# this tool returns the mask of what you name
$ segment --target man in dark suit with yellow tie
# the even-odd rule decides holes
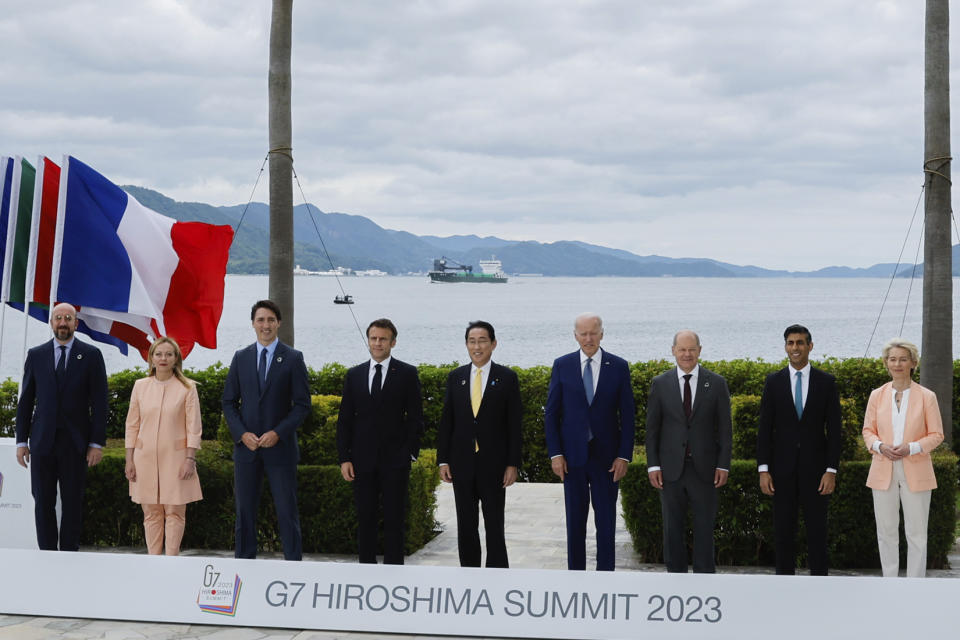
[[[358,524],[359,562],[376,563],[378,523],[378,506],[382,508],[384,531],[384,564],[404,564],[404,527],[411,462],[416,460],[423,426],[421,390],[417,368],[390,355],[396,343],[397,329],[390,319],[382,318],[372,321],[366,331],[370,359],[350,369],[345,378],[337,426],[337,445],[342,477],[353,485]]]
[[[693,570],[697,573],[715,573],[714,528],[718,501],[717,490],[727,483],[732,453],[732,430],[729,391],[725,379],[699,365],[701,346],[699,336],[692,331],[686,330],[675,333],[672,350],[678,366],[652,379],[647,406],[646,444],[649,481],[661,494],[665,564],[669,572],[687,572],[686,512],[689,505],[693,523]]]
[[[16,414],[17,461],[23,466],[30,465],[32,494],[35,500],[35,515],[38,545],[41,550],[77,551],[79,547],[82,509],[87,467],[100,463],[105,440],[107,405],[107,384],[102,353],[96,348],[74,338],[78,322],[73,305],[62,303],[55,306],[49,316],[54,335],[52,341],[30,349],[26,359]],[[58,532],[55,509],[59,484],[62,514]]]
[[[267,475],[276,510],[285,560],[302,560],[301,532],[296,498],[298,452],[297,431],[310,410],[310,398],[307,375],[302,353],[280,342],[277,335],[281,320],[280,307],[271,300],[260,300],[253,305],[250,318],[258,341],[235,353],[228,372],[222,397],[222,409],[234,443],[235,497],[236,501],[235,556],[239,558],[255,558],[257,551],[257,513],[263,476]]]
[[[478,502],[482,507],[486,535],[487,567],[508,568],[504,528],[505,488],[516,482],[521,456],[521,422],[522,408],[518,377],[511,369],[492,362],[491,357],[497,343],[493,325],[484,321],[474,321],[469,324],[465,333],[465,341],[472,364],[457,368],[448,375],[443,410],[438,432],[437,456],[442,480],[453,483],[456,506],[459,556],[462,567],[481,567],[481,551],[479,533]]]

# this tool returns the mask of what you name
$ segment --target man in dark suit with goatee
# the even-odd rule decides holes
[[[460,566],[478,567],[482,564],[479,534],[478,502],[482,507],[486,535],[487,567],[508,568],[504,527],[505,489],[516,481],[521,457],[521,422],[522,408],[518,377],[511,369],[492,362],[491,357],[497,343],[493,326],[489,322],[475,321],[468,325],[465,335],[466,346],[472,363],[453,370],[448,376],[443,411],[439,427],[437,456],[442,480],[453,483],[456,506]]]
[[[381,318],[370,323],[366,331],[370,359],[350,369],[345,378],[337,426],[337,446],[342,477],[353,485],[358,524],[359,559],[361,563],[376,563],[378,523],[378,507],[382,506],[384,530],[384,564],[403,564],[405,518],[411,461],[416,460],[423,426],[421,390],[417,368],[392,357],[391,352],[396,343],[397,329],[389,319]]]
[[[30,465],[32,493],[34,497],[38,545],[41,550],[77,551],[79,547],[86,469],[100,463],[105,440],[107,405],[107,385],[104,362],[100,350],[74,338],[78,322],[75,307],[62,303],[55,306],[49,316],[55,339],[29,350],[17,406],[16,423],[17,460],[23,467]],[[62,515],[58,530],[55,508],[59,485]]]

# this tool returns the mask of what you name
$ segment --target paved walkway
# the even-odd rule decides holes
[[[296,630],[134,622],[0,615],[0,639],[44,640],[52,638],[121,640],[129,639],[176,640],[312,640],[381,638],[384,634],[343,632],[300,631]],[[506,536],[511,567],[564,570],[566,566],[565,531],[562,485],[518,483],[507,492],[506,513]],[[458,566],[458,561],[453,493],[450,485],[444,484],[438,490],[437,518],[444,531],[426,546],[406,560],[408,564],[438,566]],[[631,541],[621,518],[618,514],[616,545],[616,570],[663,571],[663,566],[639,562],[632,549]],[[934,578],[960,578],[960,547],[955,547],[949,563],[956,569],[929,571],[928,576]],[[772,567],[719,567],[718,571],[726,573],[772,573]],[[312,554],[305,561],[356,562],[355,556]],[[587,548],[588,567],[595,559],[594,526],[588,521]],[[389,635],[395,640],[442,638],[450,636],[401,635]],[[834,571],[839,575],[880,575],[877,571]],[[232,551],[218,554],[232,558]],[[125,549],[119,551],[138,552],[142,550]]]

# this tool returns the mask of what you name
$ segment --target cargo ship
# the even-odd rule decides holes
[[[455,283],[460,282],[483,283],[505,283],[509,280],[502,270],[502,263],[494,257],[489,260],[478,261],[482,272],[474,273],[472,265],[465,265],[444,256],[434,260],[433,270],[429,272],[430,281],[434,283]]]

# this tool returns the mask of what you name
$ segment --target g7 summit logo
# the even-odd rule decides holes
[[[241,591],[242,581],[237,573],[233,579],[223,576],[211,563],[204,567],[202,586],[197,597],[197,604],[202,611],[220,615],[235,616]]]

